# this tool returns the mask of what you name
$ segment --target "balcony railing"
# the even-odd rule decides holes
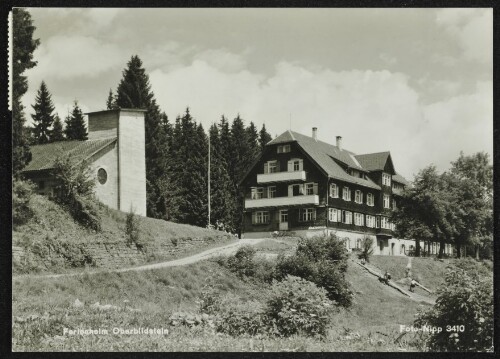
[[[257,175],[257,181],[259,184],[262,183],[276,182],[293,181],[297,180],[306,181],[306,175],[305,171],[294,171],[292,172],[279,172],[260,174]]]
[[[319,195],[298,195],[300,196],[286,197],[263,198],[261,199],[245,199],[245,208],[247,209],[267,207],[281,206],[304,205],[319,205]]]

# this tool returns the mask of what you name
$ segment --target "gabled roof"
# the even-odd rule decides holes
[[[406,186],[409,185],[409,181],[406,180],[403,176],[398,173],[396,173],[396,174],[392,176],[392,180],[396,182],[400,183]]]
[[[340,162],[351,168],[357,169],[362,172],[367,172],[358,161],[353,153],[344,149],[340,149],[336,146],[327,143],[322,141],[318,141],[312,138],[293,131],[288,130],[273,140],[267,143],[266,146],[289,142],[296,142],[317,165],[331,178],[338,179],[357,184],[367,187],[377,189],[381,188],[369,178],[366,179],[352,176],[347,173],[338,162]]]
[[[88,159],[102,150],[111,144],[117,141],[117,137],[103,139],[82,141],[63,141],[40,145],[31,146],[32,159],[28,165],[23,170],[23,172],[27,172],[47,170],[54,168],[55,162],[57,158],[69,155],[72,160],[79,162]]]
[[[356,155],[357,159],[366,170],[373,171],[384,170],[387,162],[390,158],[390,152],[386,151],[388,152],[372,153],[368,154]],[[392,165],[392,159],[391,161],[391,167]]]

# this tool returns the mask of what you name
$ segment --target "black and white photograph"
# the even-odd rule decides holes
[[[493,8],[373,8],[215,8],[13,7],[9,14],[9,104],[12,114],[12,352],[494,352],[493,77]]]

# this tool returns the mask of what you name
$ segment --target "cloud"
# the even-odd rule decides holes
[[[30,77],[49,77],[57,79],[63,79],[83,77],[88,77],[93,78],[97,77],[102,73],[123,64],[123,59],[126,58],[118,46],[111,43],[105,43],[92,37],[77,35],[58,35],[50,38],[46,43],[41,45],[36,51],[34,55],[38,61],[38,65],[30,72]]]
[[[443,27],[447,33],[456,38],[464,56],[468,60],[490,65],[492,64],[493,47],[493,14],[492,9],[442,9],[437,11],[436,20],[437,24]]]

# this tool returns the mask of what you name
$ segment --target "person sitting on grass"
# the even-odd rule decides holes
[[[412,292],[414,292],[414,290],[416,286],[416,281],[413,279],[411,279],[409,291]]]
[[[365,258],[361,258],[361,264],[364,265],[365,265],[366,261]]]
[[[391,279],[391,275],[390,274],[387,270],[384,275],[384,280],[385,284],[388,284],[390,279]]]

